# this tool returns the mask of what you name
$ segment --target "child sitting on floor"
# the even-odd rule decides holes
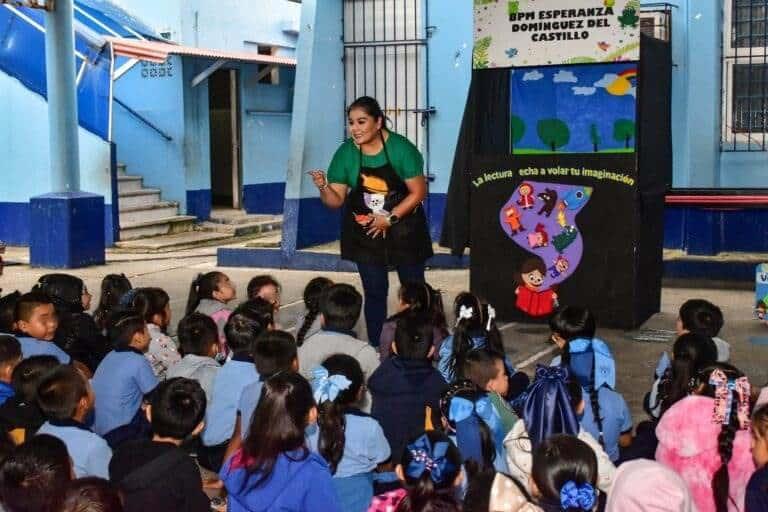
[[[309,442],[312,450],[317,452],[325,458],[334,477],[333,481],[342,509],[351,512],[366,512],[373,496],[373,471],[390,457],[390,447],[378,422],[372,417],[360,411],[357,406],[363,396],[364,384],[363,373],[357,360],[345,354],[336,354],[326,359],[321,366],[313,369],[312,385],[314,397],[318,407],[318,430],[310,435]]]
[[[53,342],[58,326],[58,320],[52,300],[45,294],[38,292],[23,294],[16,303],[14,319],[18,335],[16,336],[21,346],[23,357],[26,358],[37,355],[51,355],[55,357],[63,364],[68,364],[71,360],[70,356]]]
[[[213,393],[213,382],[221,366],[215,359],[218,349],[218,334],[216,324],[209,316],[198,313],[192,313],[181,320],[178,325],[177,332],[181,352],[183,356],[181,360],[169,368],[167,378],[183,377],[192,379],[199,382],[205,393],[209,403],[212,399]]]
[[[167,334],[167,329],[171,321],[170,299],[167,293],[160,288],[138,288],[133,298],[132,307],[142,315],[146,323],[150,338],[149,348],[145,354],[159,380],[164,380],[169,369],[179,362],[181,357],[173,340]]]
[[[38,386],[43,377],[61,364],[54,356],[45,355],[41,356],[35,356],[22,360],[12,373],[11,383],[15,394],[0,406],[0,434],[9,435],[15,444],[21,444],[34,435],[45,421],[45,417],[39,407],[37,400],[37,392]]]
[[[204,314],[212,318],[217,325],[219,336],[219,355],[222,360],[228,356],[229,352],[227,346],[224,328],[232,311],[226,307],[228,303],[236,299],[236,288],[227,275],[218,271],[213,271],[205,274],[199,274],[191,283],[185,312],[185,316],[195,312]]]
[[[183,442],[195,437],[202,431],[206,405],[205,395],[200,385],[192,380],[180,377],[167,380],[159,384],[153,393],[145,412],[152,429],[152,439],[134,441],[126,443],[116,450],[109,468],[110,479],[119,485],[123,493],[126,512],[170,511],[189,512],[205,512],[210,510],[210,501],[203,491],[200,472],[194,460],[180,447]]]
[[[87,380],[74,367],[62,365],[43,378],[38,389],[37,398],[40,407],[47,420],[41,427],[37,434],[49,434],[62,440],[66,445],[73,462],[76,477],[95,476],[108,479],[108,466],[113,453],[104,439],[91,431],[85,424],[86,418],[93,409],[94,403],[93,391]]]

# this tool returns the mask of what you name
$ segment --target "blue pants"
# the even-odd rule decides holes
[[[387,317],[387,301],[389,288],[388,267],[384,265],[365,264],[359,263],[357,265],[364,291],[364,310],[369,343],[375,347],[379,347],[379,340],[383,324]],[[425,282],[425,267],[423,263],[408,265],[401,265],[396,267],[400,283],[411,282]]]

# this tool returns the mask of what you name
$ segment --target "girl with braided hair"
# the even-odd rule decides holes
[[[330,279],[323,277],[316,277],[309,281],[304,290],[303,294],[303,298],[306,310],[297,318],[296,327],[296,338],[297,346],[301,346],[305,339],[320,331],[322,327],[320,320],[320,299],[324,291],[334,284]]]
[[[750,418],[750,385],[744,374],[734,367],[723,363],[715,363],[696,372],[689,384],[692,394],[678,401],[663,414],[656,429],[659,442],[656,452],[656,460],[677,472],[687,483],[699,512],[743,512],[747,482],[756,468],[750,452],[749,422]]]
[[[596,323],[594,316],[589,309],[577,306],[565,306],[557,311],[549,320],[553,341],[561,350],[561,355],[552,362],[567,367],[572,375],[580,384],[585,404],[584,411],[579,420],[581,426],[599,441],[613,462],[618,461],[620,454],[620,447],[627,448],[632,442],[632,431],[633,423],[630,410],[622,395],[615,390],[616,384],[615,361],[607,344],[602,340],[595,337]]]

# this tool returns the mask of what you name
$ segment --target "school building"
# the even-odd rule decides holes
[[[392,129],[409,137],[423,151],[429,184],[427,210],[434,239],[439,237],[456,144],[472,72],[473,0],[263,0],[256,6],[230,1],[75,0],[80,130],[81,189],[104,196],[105,245],[132,234],[122,226],[142,225],[140,217],[123,220],[145,190],[150,189],[152,204],[179,227],[208,219],[212,207],[226,206],[252,213],[283,213],[283,239],[281,249],[219,250],[219,263],[233,265],[341,268],[329,255],[313,260],[309,247],[338,238],[339,214],[323,208],[306,170],[325,167],[345,135],[344,106],[363,93],[377,97],[392,121]],[[675,276],[697,271],[712,276],[707,256],[725,252],[768,252],[766,196],[762,192],[768,161],[766,110],[768,103],[767,0],[679,0],[667,2],[640,1],[640,25],[646,34],[670,41],[673,55],[672,104],[673,167],[665,223],[665,247],[671,249],[667,269]],[[9,121],[0,126],[0,150],[6,186],[0,187],[0,239],[12,244],[30,243],[29,198],[50,192],[41,15],[36,11],[2,5],[0,23],[11,28],[0,35],[0,116]],[[750,266],[728,266],[742,273]],[[116,162],[126,165],[124,177]]]

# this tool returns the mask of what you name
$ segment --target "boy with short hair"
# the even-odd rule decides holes
[[[0,406],[14,395],[14,390],[11,384],[13,371],[22,359],[21,346],[17,339],[13,336],[4,334],[0,334]]]
[[[325,359],[331,355],[341,353],[349,355],[359,361],[366,380],[370,377],[379,365],[379,358],[377,352],[370,344],[357,338],[352,329],[356,325],[360,315],[362,306],[362,296],[353,286],[346,284],[334,284],[323,293],[320,304],[322,330],[305,339],[303,344],[298,349],[298,356],[300,363],[300,372],[306,379],[311,379],[313,368],[320,366]],[[364,412],[370,410],[371,401],[370,394],[367,390],[361,408]]]
[[[219,345],[218,330],[215,322],[210,316],[195,312],[183,318],[179,323],[177,331],[180,346],[179,350],[183,355],[182,359],[168,369],[167,378],[184,377],[198,381],[205,392],[207,401],[211,402],[213,394],[213,382],[221,366],[214,358],[217,354]]]
[[[197,435],[203,430],[206,405],[205,393],[199,383],[190,379],[179,377],[169,379],[159,384],[153,393],[145,412],[152,427],[152,439],[127,442],[117,449],[109,466],[110,479],[119,485],[125,496],[125,512],[171,511],[188,512],[207,512],[210,508],[210,501],[202,489],[202,482],[199,470],[194,461],[180,446],[184,441]]]
[[[113,453],[106,441],[85,426],[86,418],[94,406],[94,394],[88,381],[74,367],[62,365],[45,376],[39,385],[37,399],[40,407],[47,420],[37,434],[49,434],[62,440],[66,445],[72,459],[76,477],[94,476],[108,478],[108,465]]]
[[[21,346],[23,357],[26,358],[37,355],[54,355],[63,365],[71,362],[71,357],[53,342],[58,326],[58,320],[53,303],[49,297],[39,292],[31,292],[21,296],[16,303],[14,317],[17,331],[21,336],[16,336]]]
[[[11,383],[15,394],[0,406],[0,432],[7,433],[16,444],[21,444],[34,435],[45,422],[45,418],[37,403],[37,389],[40,382],[47,373],[61,365],[54,356],[35,356],[22,360],[12,373]]]
[[[463,370],[465,376],[479,389],[485,392],[498,413],[503,425],[505,432],[510,431],[518,419],[507,400],[509,389],[509,379],[507,375],[504,357],[485,349],[474,349],[467,354]]]
[[[398,461],[408,439],[425,430],[425,419],[435,425],[440,425],[440,414],[439,399],[447,385],[441,374],[432,364],[434,330],[429,318],[421,314],[408,313],[398,318],[396,325],[392,357],[385,359],[373,373],[368,381],[368,387],[373,397],[371,415],[380,423],[391,448],[392,460]]]
[[[259,376],[253,361],[253,349],[256,338],[263,332],[273,327],[272,305],[265,300],[256,298],[245,302],[238,306],[229,318],[225,327],[225,333],[227,344],[233,355],[231,360],[227,361],[215,377],[213,387],[213,397],[206,412],[206,424],[201,436],[202,444],[198,450],[198,460],[204,468],[219,473],[230,440],[235,429],[237,416],[237,406],[243,389],[248,385],[258,380]]]

